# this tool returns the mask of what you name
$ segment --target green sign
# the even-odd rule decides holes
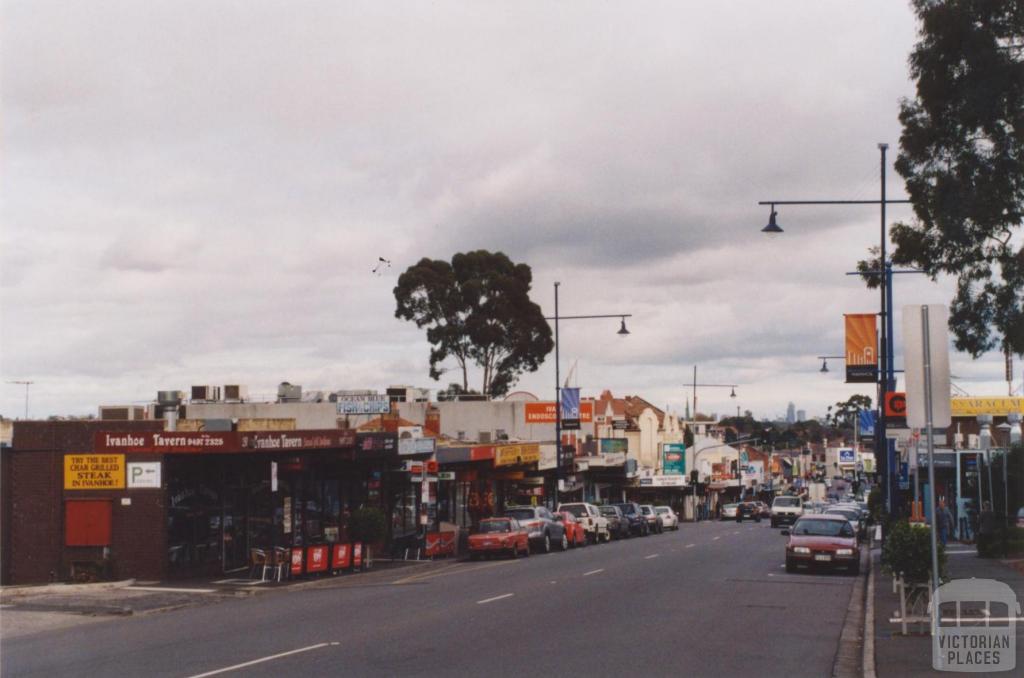
[[[662,453],[663,457],[662,470],[663,475],[685,475],[685,444],[681,443],[666,443],[662,445]]]
[[[437,476],[439,480],[455,480],[455,472],[437,472]]]

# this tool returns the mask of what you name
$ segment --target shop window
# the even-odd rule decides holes
[[[112,523],[112,502],[108,500],[78,500],[65,502],[65,546],[107,546],[111,545]]]

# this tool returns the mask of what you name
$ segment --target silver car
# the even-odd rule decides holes
[[[664,529],[678,530],[680,521],[678,516],[669,506],[655,506],[654,509],[657,514],[661,518]]]

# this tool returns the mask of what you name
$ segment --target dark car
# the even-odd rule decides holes
[[[794,572],[799,568],[815,569],[820,568],[832,569],[841,568],[854,575],[859,574],[860,552],[856,533],[850,522],[840,515],[832,514],[816,514],[800,517],[790,530],[783,530],[782,534],[789,536],[786,547],[785,567],[787,572]]]
[[[546,507],[522,506],[513,506],[505,509],[504,516],[517,520],[522,527],[527,530],[531,547],[537,552],[546,553],[550,552],[553,545],[563,551],[569,548],[568,540],[563,523],[555,520],[553,515]]]
[[[756,502],[750,501],[742,501],[737,506],[735,519],[737,523],[745,519],[751,519],[757,522],[761,522],[761,512]]]
[[[608,520],[608,530],[610,537],[615,539],[626,538],[630,536],[629,522],[617,506],[606,505],[599,507],[600,514]]]
[[[620,509],[628,522],[630,533],[634,535],[647,536],[650,532],[649,524],[640,507],[636,502],[624,502],[613,505]]]

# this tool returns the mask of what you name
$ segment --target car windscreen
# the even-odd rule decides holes
[[[792,507],[799,506],[799,499],[794,497],[779,497],[774,500],[774,506],[787,507]]]
[[[480,523],[479,530],[480,533],[486,533],[509,532],[511,523],[508,521],[484,521]]]
[[[582,517],[586,517],[588,514],[585,506],[581,505],[564,505],[560,507],[561,511],[570,513],[577,518]]]
[[[527,521],[537,519],[533,509],[510,509],[505,512],[505,516],[522,521]]]
[[[855,521],[859,520],[860,515],[858,511],[843,509],[833,509],[826,510],[826,515],[841,515],[849,520],[853,520]]]
[[[607,516],[617,516],[615,509],[611,507],[601,507],[600,510],[601,514]]]
[[[644,506],[641,507],[641,512],[645,515],[652,515],[653,513],[652,509],[648,507]]]
[[[799,520],[794,526],[791,531],[791,535],[800,536],[853,537],[853,530],[849,523],[836,520]]]
[[[625,515],[632,515],[636,513],[635,507],[631,504],[624,504],[622,505],[617,505]]]

